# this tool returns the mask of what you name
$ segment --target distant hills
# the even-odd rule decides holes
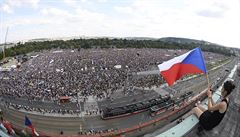
[[[198,45],[201,47],[212,46],[217,49],[222,49],[222,50],[226,49],[227,50],[231,50],[229,51],[235,54],[235,55],[239,55],[240,51],[240,49],[236,48],[226,47],[225,46],[214,43],[208,42],[209,41],[199,40],[186,38],[172,37],[163,37],[165,38],[161,38],[157,40],[165,42],[170,43],[187,44],[191,44]]]
[[[171,42],[169,43],[174,42],[184,44],[190,44],[192,43],[197,44],[208,45],[212,45],[221,46],[217,44],[216,44],[201,40],[199,40],[184,38],[170,37],[169,37],[166,37],[158,39],[161,41],[167,42]]]
[[[239,55],[240,51],[240,49],[228,47],[226,47],[222,45],[202,40],[191,39],[187,38],[173,37],[153,38],[149,37],[126,37],[123,39],[132,40],[149,41],[160,41],[158,42],[163,43],[166,45],[170,45],[167,47],[171,48],[175,48],[178,47],[182,49],[191,49],[195,47],[200,47],[204,50],[206,51],[215,52],[223,54],[226,54],[226,52],[229,56],[230,54],[235,55]]]
[[[160,38],[144,37],[124,37],[124,39],[131,40],[155,40],[171,43],[187,44],[195,43],[193,44],[199,44],[208,45],[212,44],[210,45],[223,46],[218,44],[217,44],[202,40],[191,39],[187,38],[173,37],[166,37]]]
[[[141,37],[124,37],[120,38],[114,37],[85,37],[79,36],[81,37],[75,37],[53,38],[48,38],[50,39],[42,38],[29,40],[25,42],[20,42],[7,46],[6,47],[6,56],[14,56],[24,54],[26,54],[30,52],[34,52],[58,48],[59,49],[65,49],[98,48],[153,48],[176,49],[185,49],[189,50],[199,46],[203,51],[214,52],[230,56],[235,55],[239,56],[240,49],[234,48],[225,47],[221,45],[201,40],[190,39],[186,38],[170,37],[166,37],[158,39],[159,38]],[[3,55],[0,51],[0,59],[2,59]]]

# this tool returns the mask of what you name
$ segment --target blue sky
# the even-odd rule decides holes
[[[166,37],[181,37],[205,40],[227,46],[236,47],[240,46],[240,0],[0,0],[0,43],[4,43],[4,36],[8,25],[9,28],[9,34],[7,40],[8,42],[38,38],[53,38],[60,37],[83,36],[99,36],[122,37],[153,37],[157,38]]]

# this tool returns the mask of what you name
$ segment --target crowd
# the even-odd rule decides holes
[[[75,98],[80,95],[85,100],[90,95],[95,97],[98,99],[103,99],[108,98],[117,90],[124,87],[123,93],[124,91],[130,88],[137,87],[145,88],[146,87],[150,88],[153,86],[160,86],[164,81],[160,75],[155,75],[137,76],[136,73],[141,71],[158,70],[157,65],[164,61],[185,53],[186,50],[149,49],[148,49],[83,49],[79,50],[56,50],[44,51],[34,54],[37,56],[33,56],[29,60],[21,65],[21,67],[13,71],[0,73],[0,95],[6,95],[29,100],[40,101],[50,101],[57,102],[61,96],[67,96]],[[213,53],[208,52],[204,53],[206,61],[213,58],[223,58],[225,56]]]

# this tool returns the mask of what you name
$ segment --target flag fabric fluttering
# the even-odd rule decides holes
[[[39,135],[36,131],[31,122],[27,116],[25,116],[25,126],[29,127],[31,130],[33,135],[35,136],[39,136]]]
[[[180,79],[183,76],[189,74],[197,74],[206,73],[207,72],[206,67],[202,53],[200,48],[198,47],[184,54],[167,61],[162,63],[163,64],[159,64],[158,67],[160,71],[160,73],[166,81],[170,87],[171,86],[172,86],[176,80]]]

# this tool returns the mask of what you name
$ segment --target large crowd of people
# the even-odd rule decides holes
[[[131,92],[135,91],[134,88],[143,89],[138,91],[144,91],[144,87],[150,89],[154,86],[157,87],[164,83],[164,79],[159,75],[142,75],[137,72],[144,72],[158,70],[157,65],[176,56],[178,56],[186,52],[186,50],[151,49],[92,49],[70,50],[57,50],[43,51],[30,55],[28,60],[12,71],[8,71],[0,72],[0,102],[4,102],[5,107],[24,110],[30,112],[39,112],[43,114],[47,113],[70,114],[75,114],[79,115],[81,111],[81,105],[87,101],[89,96],[92,96],[99,100],[109,99],[111,102],[112,96],[115,92],[122,92],[122,94],[128,96]],[[216,62],[227,57],[222,55],[208,52],[204,52],[204,56],[207,63]],[[95,129],[81,131],[77,134],[82,134],[86,135],[106,133],[117,130],[117,129],[96,130]],[[62,96],[66,96],[77,99],[75,103],[61,104],[58,99]],[[85,115],[96,115],[102,112],[100,109],[92,106],[94,109],[85,110]],[[64,135],[64,130],[59,133]],[[79,102],[78,99],[82,99],[83,102]]]
[[[20,98],[37,101],[58,101],[60,96],[66,96],[73,97],[80,96],[84,98],[91,95],[99,99],[104,99],[110,97],[117,89],[123,89],[123,92],[128,89],[133,87],[148,88],[161,85],[164,81],[160,75],[145,75],[143,76],[135,75],[139,72],[143,71],[158,70],[157,65],[167,60],[186,52],[186,50],[151,49],[81,49],[79,50],[57,50],[43,51],[38,53],[34,53],[35,55],[26,62],[21,65],[21,67],[13,71],[0,73],[0,95],[5,95],[12,96],[16,98]],[[208,52],[204,52],[205,60],[224,58],[225,56],[218,54]]]

